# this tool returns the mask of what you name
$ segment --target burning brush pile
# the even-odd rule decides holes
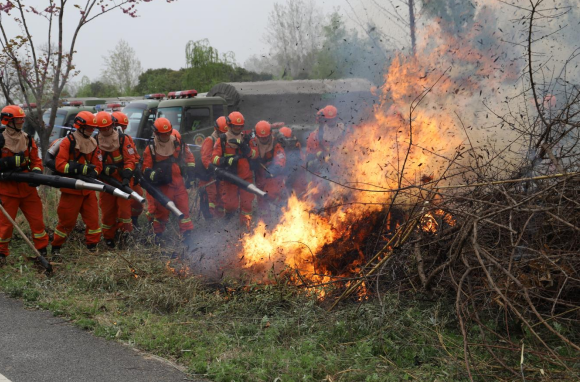
[[[471,378],[469,346],[484,346],[497,363],[519,377],[521,372],[506,364],[505,356],[518,357],[523,351],[522,334],[537,346],[532,355],[537,365],[554,365],[569,370],[579,359],[580,339],[573,329],[580,326],[580,202],[579,92],[576,87],[542,97],[534,91],[534,101],[522,100],[516,113],[507,106],[501,91],[523,94],[514,84],[526,77],[525,91],[534,83],[532,66],[517,58],[518,52],[497,42],[497,18],[491,8],[483,8],[473,15],[473,23],[462,30],[462,38],[446,29],[445,22],[432,25],[414,57],[400,56],[394,58],[386,74],[380,104],[375,106],[373,120],[352,124],[345,117],[343,135],[333,143],[333,151],[320,166],[306,169],[311,183],[306,195],[290,196],[275,225],[260,223],[254,231],[229,243],[227,249],[236,256],[228,265],[257,282],[285,281],[307,288],[335,305],[350,298],[363,299],[392,288],[453,299],[465,346],[465,363]],[[490,113],[497,123],[487,124]]]

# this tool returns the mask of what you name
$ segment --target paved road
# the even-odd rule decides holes
[[[84,382],[98,381],[103,382],[153,382],[202,381],[188,378],[185,374],[166,362],[144,355],[118,343],[95,337],[88,333],[45,311],[26,310],[19,301],[11,299],[0,293],[0,382],[10,381],[15,382],[61,382],[65,381]]]

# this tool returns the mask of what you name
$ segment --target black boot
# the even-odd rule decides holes
[[[7,263],[7,256],[2,253],[0,253],[0,268],[4,267]]]
[[[139,228],[139,225],[138,216],[132,216],[131,218],[133,227],[135,228]]]
[[[60,257],[61,246],[52,246],[51,249],[51,255],[52,259],[59,257]]]
[[[106,238],[105,243],[108,247],[112,249],[115,248],[115,243],[114,239],[107,239]]]
[[[93,253],[97,251],[97,244],[87,244],[87,248],[89,251],[89,252]]]

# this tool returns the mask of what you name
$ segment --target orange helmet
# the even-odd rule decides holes
[[[119,111],[116,111],[112,113],[112,120],[114,124],[122,126],[124,128],[128,126],[129,121],[127,115]]]
[[[95,115],[92,113],[88,111],[80,111],[76,116],[74,120],[74,124],[73,126],[77,129],[83,128],[86,127],[91,127],[95,128],[98,127],[97,119]]]
[[[8,125],[9,121],[10,121],[15,118],[23,118],[26,116],[24,110],[20,107],[16,105],[9,105],[5,107],[4,107],[1,112],[1,124],[4,125]]]
[[[244,126],[245,122],[243,115],[239,112],[235,111],[231,113],[230,113],[228,117],[226,117],[226,122],[227,120],[228,125],[243,126]]]
[[[215,129],[222,133],[226,133],[228,131],[227,120],[226,122],[226,117],[221,116],[216,120],[214,125]]]
[[[271,135],[271,126],[269,122],[265,121],[262,120],[257,123],[255,127],[255,133],[257,137],[261,138],[265,138]]]
[[[326,119],[326,120],[333,119],[337,117],[337,108],[332,105],[328,105],[318,111],[317,114],[316,119],[318,123],[319,123]]]
[[[279,129],[279,133],[286,138],[291,138],[292,136],[292,130],[289,128],[285,126]]]
[[[106,128],[112,126],[113,122],[113,120],[111,114],[105,111],[101,111],[96,114],[96,116],[98,128]]]
[[[156,134],[160,134],[169,133],[173,130],[172,127],[171,122],[166,118],[157,118],[154,123],[154,130]]]

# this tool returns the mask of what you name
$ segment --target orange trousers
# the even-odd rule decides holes
[[[260,215],[266,218],[270,218],[271,214],[271,206],[270,202],[277,203],[279,202],[282,196],[282,193],[285,187],[284,177],[279,176],[272,178],[256,178],[256,186],[260,189],[268,193],[268,197],[269,201],[265,198],[258,198],[258,208]]]
[[[34,245],[36,249],[42,249],[48,247],[48,234],[46,233],[43,218],[43,205],[35,189],[34,191],[27,196],[22,198],[2,195],[1,197],[4,208],[12,219],[15,219],[19,208],[27,220],[30,226],[33,238]],[[5,217],[3,213],[0,213],[0,253],[9,256],[9,243],[11,239],[13,231],[13,224]]]
[[[186,231],[192,230],[194,227],[193,223],[189,215],[189,195],[184,185],[182,184],[178,187],[173,186],[171,184],[159,186],[160,191],[175,203],[176,207],[184,214],[183,218],[178,221],[180,233],[184,233]],[[154,207],[153,218],[153,229],[155,234],[163,233],[166,225],[169,219],[170,212],[156,200],[151,197],[154,202],[153,207]]]
[[[199,181],[199,187],[205,187],[208,197],[209,205],[209,209],[212,216],[218,218],[224,216],[225,210],[221,199],[220,190],[220,182],[216,181],[208,186],[205,186],[215,180],[211,179],[213,180],[207,181]]]
[[[255,195],[237,187],[237,186],[226,181],[222,181],[219,189],[219,193],[226,213],[236,212],[240,208],[240,223],[246,224],[251,221],[252,211],[252,205]],[[252,183],[252,176],[245,179],[245,180]]]
[[[139,202],[133,199],[130,199],[131,218],[132,217],[136,217],[140,216],[144,208],[142,203]],[[144,196],[144,192],[142,188],[139,184],[135,185],[136,184],[132,184],[131,186],[132,190],[143,197]]]
[[[57,210],[57,214],[59,219],[52,244],[55,247],[61,247],[64,243],[67,237],[74,228],[79,212],[86,226],[85,233],[86,244],[97,244],[101,238],[101,230],[99,222],[99,212],[96,192],[92,191],[84,195],[80,194],[62,193]]]
[[[114,239],[116,231],[119,230],[123,232],[132,232],[133,228],[131,217],[131,200],[119,198],[107,193],[100,193],[99,202],[101,210],[101,223],[104,239]]]

